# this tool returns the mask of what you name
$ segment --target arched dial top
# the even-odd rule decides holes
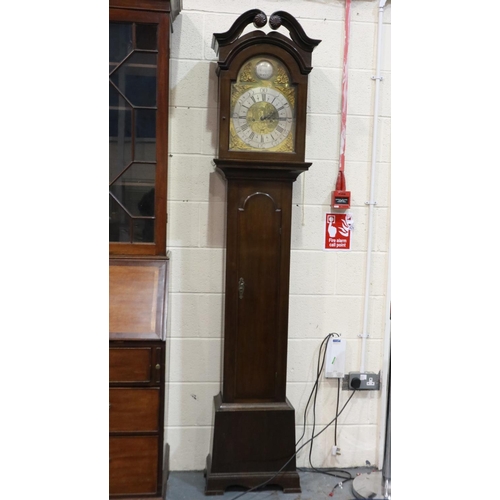
[[[296,86],[290,82],[290,76],[287,69],[279,59],[266,55],[259,55],[248,60],[241,66],[237,79],[231,86],[230,151],[278,152],[293,153],[295,149],[294,145],[296,117],[295,109],[296,97]]]

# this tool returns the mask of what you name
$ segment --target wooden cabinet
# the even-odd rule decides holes
[[[168,258],[166,252],[169,80],[170,35],[173,23],[182,6],[182,0],[109,0],[109,252],[111,256],[109,271],[109,333],[110,345],[109,360],[110,408],[109,423],[110,441],[109,474],[111,498],[159,499],[164,497],[167,466],[163,441],[165,385],[165,331],[167,304],[166,286]]]
[[[164,479],[167,475],[167,454],[163,448],[164,397],[165,345],[164,341],[111,341],[109,353],[109,429],[110,435],[109,462],[110,498],[145,496],[155,498],[164,498]]]
[[[109,290],[110,294],[109,391],[109,484],[110,498],[164,499],[168,467],[168,445],[164,445],[165,361],[165,328],[167,305],[166,296],[168,259],[164,258],[145,259],[115,258],[110,260]]]

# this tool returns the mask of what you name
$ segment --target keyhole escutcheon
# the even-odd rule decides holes
[[[239,298],[239,299],[243,299],[245,286],[245,282],[243,278],[241,277],[239,280],[238,284]]]

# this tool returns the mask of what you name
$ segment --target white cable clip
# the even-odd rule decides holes
[[[382,76],[378,77],[376,76],[372,76],[371,79],[374,80],[378,80],[383,81],[384,78]]]

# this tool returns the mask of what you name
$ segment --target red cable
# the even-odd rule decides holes
[[[345,163],[346,131],[347,105],[348,75],[348,57],[350,33],[351,0],[346,0],[345,25],[345,37],[344,48],[343,65],[342,88],[341,128],[340,141],[340,147],[339,170],[336,186],[336,190],[346,190],[345,179],[344,175]]]

